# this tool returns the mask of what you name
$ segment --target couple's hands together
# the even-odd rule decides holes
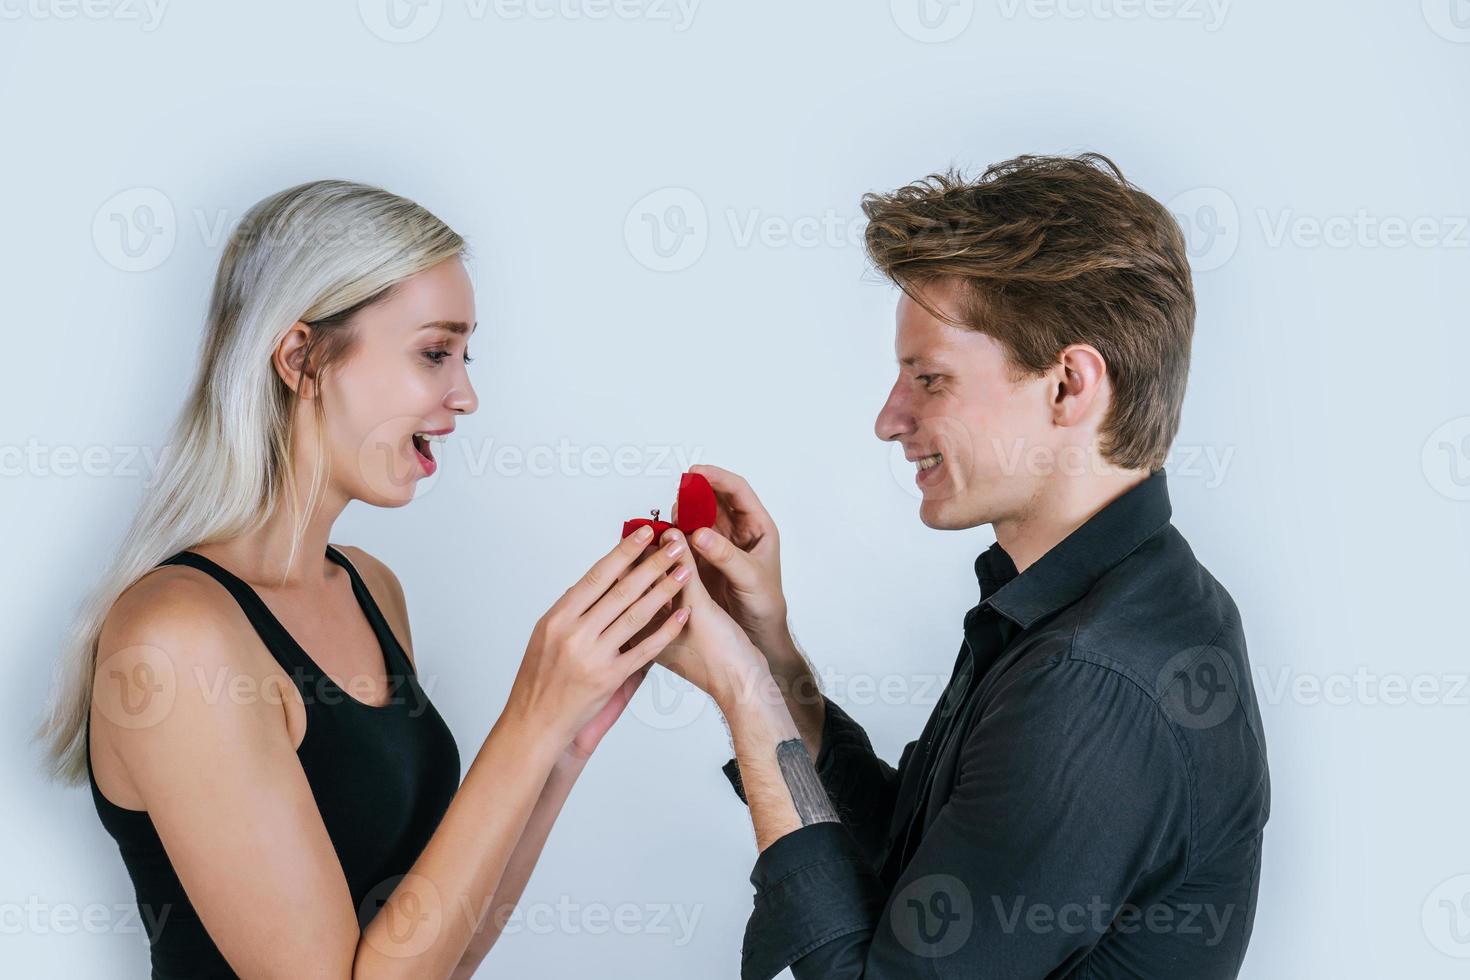
[[[507,704],[508,710],[552,720],[554,738],[562,739],[558,766],[578,766],[585,762],[628,705],[655,660],[712,696],[727,712],[733,701],[759,691],[773,664],[795,654],[786,625],[787,608],[781,585],[778,532],[772,519],[744,479],[718,467],[697,464],[689,469],[709,479],[719,503],[715,526],[698,532],[693,547],[676,528],[654,543],[646,533],[628,537],[595,564],[537,623]]]
[[[588,570],[536,623],[507,702],[506,716],[523,723],[528,731],[548,736],[559,752],[555,765],[584,762],[629,702],[652,661],[680,633],[689,612],[659,613],[693,576],[666,546],[642,555],[652,536],[646,529],[623,540]]]

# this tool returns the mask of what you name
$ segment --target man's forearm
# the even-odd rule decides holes
[[[756,638],[754,642],[764,655],[770,667],[772,677],[780,690],[782,698],[811,759],[815,762],[820,749],[825,718],[825,702],[813,670],[784,623],[780,633],[768,638]]]
[[[838,817],[814,769],[813,756],[787,706],[784,691],[772,675],[763,674],[725,697],[717,698],[730,728],[759,851],[763,850],[782,837],[802,827],[819,822],[838,822]]]

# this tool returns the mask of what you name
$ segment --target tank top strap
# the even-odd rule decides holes
[[[416,671],[386,620],[372,594],[350,560],[335,547],[327,544],[327,556],[348,571],[354,593],[383,649],[385,658],[391,656],[396,661],[388,664],[390,672],[399,672],[406,676],[411,674],[416,675]]]
[[[233,597],[271,654],[289,675],[310,678],[316,676],[318,669],[251,586],[228,570],[202,555],[185,549],[161,561],[159,565],[186,565],[204,572],[220,583]]]

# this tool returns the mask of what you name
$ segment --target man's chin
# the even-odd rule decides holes
[[[938,530],[964,530],[988,523],[987,516],[976,508],[966,506],[963,500],[956,498],[933,498],[925,497],[921,502],[919,513],[920,519],[927,527]]]

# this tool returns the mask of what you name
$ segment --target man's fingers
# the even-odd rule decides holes
[[[727,510],[741,515],[748,521],[755,523],[762,532],[774,532],[774,522],[746,480],[737,474],[709,464],[698,464],[690,467],[689,471],[705,477],[715,491],[720,504]]]
[[[738,588],[753,589],[758,585],[759,571],[750,556],[712,528],[704,528],[692,535],[692,542],[698,555],[723,574],[730,583]]]

